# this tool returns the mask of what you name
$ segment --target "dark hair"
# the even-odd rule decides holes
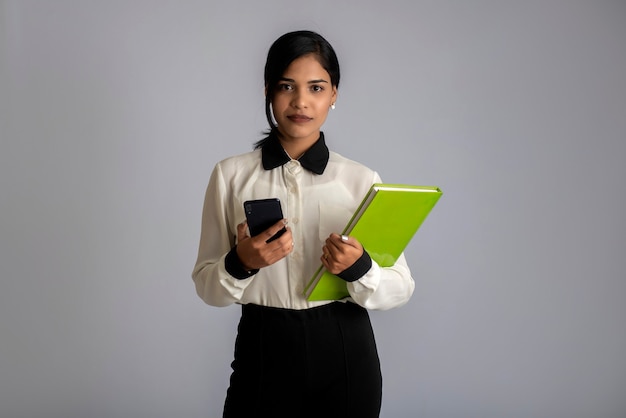
[[[270,129],[268,134],[275,133],[277,129],[273,122],[271,104],[276,87],[287,68],[296,59],[309,54],[314,54],[322,67],[329,73],[332,86],[339,87],[340,73],[338,60],[335,51],[327,40],[315,32],[303,30],[284,34],[273,43],[268,52],[264,73],[264,79],[266,90],[265,108],[266,116]],[[255,148],[261,147],[267,138],[255,143]]]

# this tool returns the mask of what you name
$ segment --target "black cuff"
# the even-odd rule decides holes
[[[239,258],[236,251],[236,246],[234,246],[227,255],[225,259],[225,268],[228,273],[235,278],[241,280],[246,279],[256,274],[260,270],[258,269],[247,270]]]
[[[372,261],[368,253],[363,249],[363,254],[354,264],[338,274],[336,275],[347,282],[352,282],[357,280],[366,274],[370,270],[372,265]]]

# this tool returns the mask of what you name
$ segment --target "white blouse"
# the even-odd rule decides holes
[[[303,168],[298,160],[292,160],[279,167],[268,170],[263,167],[261,160],[261,149],[223,160],[216,165],[210,178],[205,197],[198,257],[192,275],[198,295],[208,304],[214,306],[226,306],[234,303],[245,304],[251,303],[265,306],[294,309],[305,309],[325,304],[332,301],[308,301],[303,295],[304,288],[321,264],[322,247],[329,234],[341,232],[373,183],[381,182],[379,175],[363,165],[331,152],[323,174],[319,175]],[[292,231],[294,246],[292,253],[275,264],[261,269],[254,275],[245,279],[238,279],[230,275],[225,267],[226,255],[236,243],[237,225],[245,220],[243,203],[249,199],[280,198],[284,215]],[[414,280],[402,254],[394,266],[382,268],[373,261],[370,270],[358,280],[346,283],[351,297],[345,299],[369,309],[385,310],[405,304],[414,292]]]

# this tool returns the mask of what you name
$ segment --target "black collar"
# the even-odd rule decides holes
[[[316,174],[321,175],[324,171],[329,159],[329,151],[325,143],[323,132],[320,132],[320,137],[298,160],[304,168]],[[262,163],[265,170],[270,170],[283,165],[291,160],[281,145],[279,140],[273,132],[266,140],[262,146]]]

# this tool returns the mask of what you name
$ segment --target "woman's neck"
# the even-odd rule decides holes
[[[279,133],[278,137],[281,145],[287,154],[291,159],[298,160],[306,151],[312,147],[319,138],[319,134],[313,139],[297,139],[285,140]]]

